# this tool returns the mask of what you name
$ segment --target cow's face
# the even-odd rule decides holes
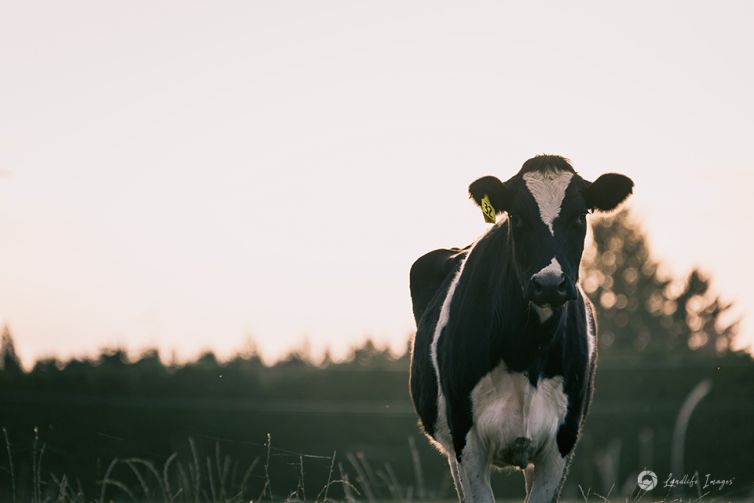
[[[576,297],[576,287],[586,231],[586,215],[592,211],[611,211],[632,192],[633,181],[620,174],[604,174],[593,182],[586,181],[575,172],[566,159],[558,156],[538,156],[526,162],[519,173],[504,183],[494,177],[483,177],[471,184],[469,191],[472,198],[481,206],[486,195],[497,213],[504,212],[508,214],[514,269],[525,299],[544,310],[559,306]]]

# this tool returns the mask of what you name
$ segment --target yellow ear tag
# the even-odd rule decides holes
[[[481,207],[485,223],[496,223],[496,211],[492,205],[487,194],[481,199]]]

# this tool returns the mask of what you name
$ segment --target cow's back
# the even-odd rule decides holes
[[[415,261],[410,270],[410,290],[412,301],[413,313],[418,327],[421,319],[434,297],[438,295],[444,297],[442,286],[456,273],[469,247],[464,248],[438,249],[427,253]],[[447,293],[447,286],[443,291]]]

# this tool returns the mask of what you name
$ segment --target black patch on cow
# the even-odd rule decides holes
[[[585,375],[578,371],[573,373],[570,381],[566,381],[565,392],[568,397],[568,410],[565,420],[558,430],[556,439],[559,451],[563,457],[569,454],[574,448],[583,427],[592,399],[594,387],[594,376],[597,360],[596,349],[592,359],[588,364]],[[588,299],[582,297],[579,291],[580,303],[586,311],[586,316],[588,316],[593,329],[594,343],[596,348],[596,321],[593,315],[593,309]],[[583,383],[579,386],[579,380]],[[585,332],[588,327],[584,326]]]

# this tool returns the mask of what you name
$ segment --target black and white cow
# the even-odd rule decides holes
[[[424,432],[447,457],[460,500],[466,503],[494,502],[489,480],[491,467],[515,467],[524,470],[528,503],[557,501],[591,398],[596,355],[595,322],[592,307],[577,282],[587,226],[587,213],[612,210],[632,192],[633,182],[622,174],[604,174],[592,183],[581,178],[564,157],[544,155],[529,159],[515,176],[504,182],[492,176],[480,178],[469,186],[470,197],[491,214],[508,214],[470,247],[434,250],[418,259],[411,268],[410,287],[417,330],[412,351],[410,390]]]

